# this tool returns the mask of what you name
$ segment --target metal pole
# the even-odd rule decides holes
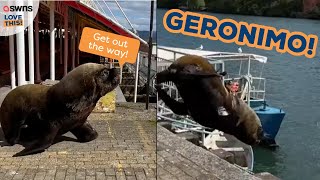
[[[64,41],[64,77],[67,73],[68,61],[68,7],[66,7],[66,11],[64,17],[64,36],[65,34]]]
[[[121,66],[119,67],[120,71],[120,83],[119,84],[123,83],[122,82],[123,72],[122,74],[123,70],[122,72],[122,67]]]
[[[14,35],[10,35],[12,36],[9,36],[9,41],[10,57],[10,65],[11,81],[11,87],[12,89],[16,88],[16,83],[15,68],[14,46]]]
[[[25,70],[25,46],[24,31],[22,26],[16,28],[22,31],[18,33],[17,34],[16,38],[17,46],[17,61],[18,79],[18,86],[20,86],[26,84],[26,80],[25,75],[26,77]],[[23,1],[21,0],[17,0],[16,3],[17,6],[23,6]],[[17,12],[17,14],[22,16],[23,19],[24,14],[21,12]]]
[[[38,13],[35,18],[35,53],[36,69],[36,79],[39,83],[41,80],[40,73],[39,56],[39,20]]]
[[[225,72],[225,65],[223,61],[222,66],[222,71],[220,72]],[[224,81],[225,77],[223,75],[222,77],[222,81],[224,84]]]
[[[102,14],[103,12],[106,17],[107,15],[108,14],[104,11],[104,7],[103,9],[99,2],[100,1],[102,0],[96,0],[96,1],[99,6],[95,6],[97,7],[97,11],[98,9]],[[99,8],[103,11],[100,11],[98,7],[101,7]]]
[[[108,9],[111,15],[112,15],[116,22],[118,22],[118,21],[114,15],[109,7],[105,1],[103,1],[106,6]]]
[[[248,67],[247,72],[248,77],[250,74],[250,69],[251,67],[250,66],[251,60],[249,55]]]
[[[80,19],[78,18],[77,33],[77,49],[76,47],[77,55],[77,65],[79,65],[80,64],[79,59],[79,49],[80,35],[80,21],[79,23]]]
[[[59,31],[60,39],[60,60],[59,58],[60,62],[60,65],[64,64],[63,63],[63,40],[62,25],[62,20],[60,19]]]
[[[140,59],[140,53],[138,53],[137,58],[136,64],[135,75],[135,79],[134,94],[134,103],[136,103],[137,97],[137,89],[138,85],[139,73],[139,67],[140,61],[139,63]]]
[[[117,0],[114,0],[114,3],[115,1],[117,5],[120,10],[125,18],[126,18],[127,21],[133,30],[136,32],[136,31],[133,26],[129,20],[129,19],[126,14],[125,12],[124,14],[124,12],[119,4]],[[153,4],[153,0],[152,0],[151,4]]]
[[[71,31],[72,37],[71,41],[72,40],[71,44],[72,42],[72,48],[71,46],[72,50],[72,69],[76,68],[75,67],[75,15],[76,14],[72,13],[72,29]]]
[[[148,61],[148,70],[147,81],[146,94],[147,92],[146,97],[147,95],[146,100],[146,108],[148,111],[149,107],[149,95],[150,79],[151,62],[152,48],[152,40],[153,24],[153,17],[154,5],[154,1],[152,0],[151,2],[151,6],[150,21],[150,25],[149,40],[149,44]]]
[[[28,19],[30,24],[28,28],[28,37],[29,55],[29,78],[30,84],[34,84],[34,51],[34,44],[33,27],[33,12],[29,12],[28,15]],[[28,5],[30,6],[31,4],[31,7],[33,3],[32,2],[34,1],[28,1]]]
[[[50,78],[51,80],[55,80],[55,37],[54,20],[55,6],[55,2],[53,1],[51,2],[50,11]]]
[[[250,108],[250,95],[251,91],[250,93],[251,89],[251,83],[250,70],[250,66],[251,60],[249,55],[248,68],[247,82],[248,80],[247,84],[248,82],[248,88],[247,103]]]

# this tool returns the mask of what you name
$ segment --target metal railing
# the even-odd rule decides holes
[[[119,22],[110,8],[107,3],[108,1],[110,4],[110,0],[106,1],[107,0],[92,0],[94,1],[88,0],[80,0],[80,4],[81,3],[93,9],[105,17],[109,18],[115,22],[115,23],[120,25]],[[134,102],[136,102],[137,98],[137,94],[138,78],[138,74],[140,66],[140,62],[139,62],[141,58],[140,58],[138,54],[136,65],[135,85],[134,96]],[[114,4],[115,2],[117,6],[128,23],[132,29],[133,30],[133,34],[138,37],[136,29],[135,29],[127,16],[120,5],[117,0],[113,0]],[[112,19],[109,17],[103,6],[104,4],[105,6],[113,18],[114,19]],[[119,66],[121,76],[120,79],[120,84],[122,81],[122,68]],[[114,63],[109,63],[111,67]],[[140,51],[139,54],[141,53]]]
[[[111,0],[80,0],[81,3],[85,4],[85,5],[94,9],[98,12],[106,17],[110,17],[109,16],[105,10],[104,7],[105,6],[111,15],[114,21],[118,23],[120,23],[119,22],[112,11],[107,2],[112,2]],[[135,28],[133,26],[126,14],[123,10],[121,6],[120,5],[117,0],[113,0],[113,4],[114,3],[116,4],[118,8],[121,12],[122,14],[125,18],[129,25],[132,29],[134,34],[137,34],[137,32]]]
[[[235,76],[229,75],[224,79],[224,81],[228,81],[231,80],[240,82],[239,87],[241,88],[237,94],[239,94],[241,98],[242,97],[246,96],[246,94],[250,93],[250,97],[251,97],[250,101],[261,101],[265,99],[265,94],[266,80],[265,78],[257,77],[253,77],[234,75]],[[247,78],[249,81],[249,82],[245,79]],[[245,82],[241,82],[241,81],[245,80]],[[246,89],[250,87],[250,90]],[[247,87],[247,88],[244,87],[248,86]]]

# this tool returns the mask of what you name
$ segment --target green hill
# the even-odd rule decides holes
[[[162,0],[157,2],[158,8],[185,8],[189,10],[200,10],[200,6],[205,6],[207,11],[217,13],[224,13],[233,14],[250,15],[264,16],[285,17],[290,17],[307,18],[320,19],[320,5],[316,6],[313,11],[308,13],[303,13],[303,0]]]

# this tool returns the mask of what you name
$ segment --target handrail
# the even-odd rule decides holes
[[[119,22],[116,17],[115,17],[113,13],[105,1],[103,1],[106,6],[108,9],[110,13],[113,17],[115,20],[115,21],[119,23]]]
[[[136,35],[137,33],[137,32],[135,28],[133,26],[128,18],[119,4],[117,0],[114,0],[121,11],[122,13],[125,17],[127,21],[133,30]]]
[[[267,78],[257,77],[251,77],[251,79],[256,80],[264,80]],[[233,80],[231,79],[237,80],[241,79],[241,77],[237,77],[233,78],[227,78],[224,80]],[[237,75],[235,76],[240,76],[238,75]]]
[[[265,87],[265,82],[266,78],[258,77],[248,77],[246,76],[247,83],[249,80],[251,85],[250,85],[246,83],[247,84],[241,93],[241,98],[244,99],[244,97],[248,95],[248,93],[252,94],[252,97],[257,99],[260,100],[265,98],[265,92],[266,94]],[[171,81],[162,83],[162,87],[164,88],[168,88],[169,90],[169,96],[172,96],[171,92],[173,91],[171,90],[177,91],[175,99],[179,99],[179,94],[177,89]],[[257,88],[259,89],[251,88],[255,86],[252,86],[252,84],[254,84],[255,80],[263,80],[264,82],[263,89]],[[233,80],[239,80],[245,77],[245,76],[240,76],[242,77],[226,78],[225,77],[224,81]],[[249,92],[249,88],[250,86],[250,91]],[[251,98],[250,101],[253,101]],[[244,100],[247,101],[248,99]],[[167,66],[162,66],[165,67]],[[240,75],[235,75],[238,76]],[[263,98],[260,97],[262,96]],[[259,83],[260,85],[260,82]]]
[[[101,6],[99,2],[99,0],[93,0],[97,2],[99,6],[96,6],[98,11],[99,10],[101,14],[102,13],[103,14],[104,13],[105,16],[107,16],[106,12],[104,10]],[[94,3],[95,5],[97,4]],[[99,9],[99,7],[101,8]],[[100,9],[102,9],[100,10]],[[102,10],[102,11],[101,11]],[[103,12],[103,13],[102,12]]]
[[[93,11],[99,14],[99,16],[101,16],[103,17],[114,24],[117,28],[120,28],[128,34],[134,38],[138,39],[141,43],[147,46],[148,46],[148,43],[140,37],[135,33],[134,33],[126,28],[118,22],[114,20],[108,16],[102,13],[101,12],[101,11],[96,8],[95,9],[92,5],[88,5],[94,1],[85,1],[81,0],[81,1],[77,3],[80,3],[85,6],[92,11]],[[66,4],[70,5],[71,7],[75,7],[77,6],[75,2],[71,1],[66,1]]]
[[[254,54],[242,53],[224,52],[216,52],[212,51],[212,54],[202,55],[204,57],[210,60],[221,60],[225,61],[240,60],[250,60],[247,58],[251,58],[251,60],[260,61],[258,62],[266,63],[267,61],[267,57],[259,55]],[[189,53],[182,52],[178,52],[174,50],[168,49],[165,47],[163,47],[159,46],[158,49],[177,54],[187,55]],[[222,58],[237,58],[235,59],[220,59]],[[191,50],[193,49],[189,49],[187,50]],[[210,52],[209,50],[208,53]],[[170,48],[169,46],[168,48]]]
[[[243,89],[241,93],[242,93],[242,98],[246,96],[246,100],[245,100],[250,106],[250,101],[255,101],[251,99],[251,97],[260,100],[264,100],[266,91],[265,86],[266,82],[266,78],[259,77],[255,77],[251,76],[249,69],[247,74],[230,74],[229,73],[227,77],[224,77],[223,81],[230,80],[240,80],[241,78],[245,78],[248,83],[246,83],[247,85],[246,89]],[[161,46],[157,49],[160,49],[166,52],[170,52],[170,56],[168,59],[161,57],[158,56],[157,59],[158,64],[157,66],[159,70],[166,69],[169,65],[170,67],[170,63],[173,63],[178,55],[188,54],[187,53],[179,52],[174,51],[174,50],[163,48]],[[170,97],[172,95],[171,92],[173,90],[177,90],[173,85],[172,83],[168,82],[164,83],[162,83],[163,87],[169,88]],[[224,66],[224,62],[227,59],[223,59],[215,61],[211,59],[208,59],[210,63],[210,64],[214,64],[221,63],[223,67]],[[248,56],[246,60],[250,62],[255,55],[253,56]],[[160,62],[169,62],[167,63],[158,63]],[[262,84],[262,87],[259,86]],[[234,55],[230,55],[228,56],[232,56]],[[206,58],[206,56],[203,57]],[[263,81],[263,83],[260,82]],[[249,54],[244,54],[247,55]],[[250,68],[249,66],[248,69]]]

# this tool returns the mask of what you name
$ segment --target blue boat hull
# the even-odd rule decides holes
[[[282,110],[278,108],[267,106],[260,106],[253,108],[257,114],[261,121],[262,127],[264,131],[264,136],[266,140],[271,142],[275,142],[276,135],[278,134],[280,127],[285,115],[285,112]]]

